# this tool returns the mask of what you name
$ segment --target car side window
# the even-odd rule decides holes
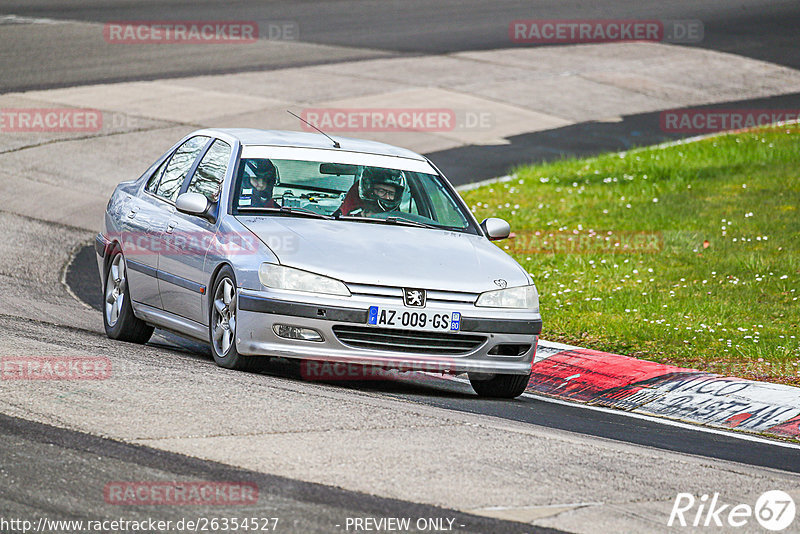
[[[210,202],[217,202],[220,190],[232,152],[231,146],[227,143],[218,139],[213,143],[200,162],[197,169],[192,178],[189,186],[187,192],[201,193],[207,197]]]
[[[203,136],[195,136],[187,141],[176,150],[165,170],[158,187],[156,194],[173,202],[176,200],[187,174],[200,152],[210,138]]]
[[[157,186],[158,188],[159,180],[164,170],[164,169],[169,161],[169,157],[167,157],[164,162],[160,165],[158,167],[149,178],[147,184],[145,188],[146,192],[155,193]]]

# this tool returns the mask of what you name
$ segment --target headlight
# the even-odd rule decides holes
[[[280,265],[263,262],[259,268],[259,280],[263,285],[271,288],[346,296],[352,296],[344,283],[338,280],[320,275]]]
[[[538,312],[539,310],[538,294],[535,285],[528,285],[484,292],[478,297],[475,306],[486,307],[529,309]]]

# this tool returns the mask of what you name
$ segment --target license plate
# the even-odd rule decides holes
[[[425,310],[410,310],[406,308],[392,308],[373,306],[369,308],[368,324],[373,326],[414,330],[444,332],[456,332],[460,331],[461,317],[460,312],[448,312]]]

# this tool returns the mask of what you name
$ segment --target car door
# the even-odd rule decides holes
[[[203,316],[202,300],[207,290],[204,269],[204,263],[207,250],[214,241],[216,223],[206,218],[174,211],[168,220],[159,261],[159,286],[165,310],[198,323],[207,324],[207,318]],[[211,204],[217,203],[225,175],[231,162],[232,146],[219,138],[206,147],[201,159],[183,187],[182,192],[191,192],[203,194]]]
[[[157,280],[158,258],[158,247],[160,238],[159,219],[164,217],[157,212],[164,209],[160,202],[155,201],[152,197],[158,186],[160,178],[172,155],[167,155],[148,178],[143,188],[138,195],[131,195],[127,200],[119,221],[120,234],[119,238],[122,243],[126,261],[128,282],[132,300],[158,308],[162,307]]]

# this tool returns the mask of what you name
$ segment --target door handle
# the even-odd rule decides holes
[[[174,229],[177,225],[178,224],[177,221],[169,221],[168,225],[167,226],[166,233],[172,233]]]
[[[132,218],[131,219],[135,218],[135,217],[138,212],[139,208],[138,207],[134,207],[132,208],[131,208],[128,214],[128,218]]]

